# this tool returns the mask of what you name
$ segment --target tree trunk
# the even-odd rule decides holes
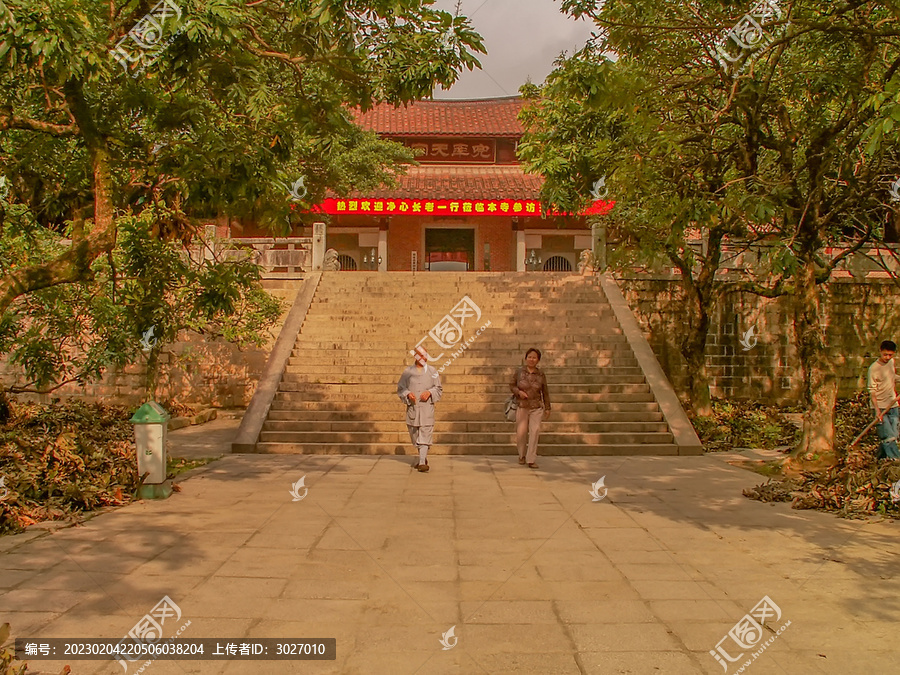
[[[69,249],[54,260],[41,264],[14,269],[0,278],[0,316],[4,313],[18,297],[42,289],[65,283],[71,283],[90,279],[91,267],[96,258],[114,248],[117,236],[115,215],[112,197],[112,178],[106,140],[97,129],[81,89],[80,82],[70,81],[65,84],[66,95],[69,106],[91,158],[93,175],[92,185],[94,198],[93,226],[88,236],[74,239]]]
[[[803,434],[799,445],[793,450],[791,458],[794,463],[808,467],[830,465],[835,463],[837,458],[834,446],[834,410],[837,392],[837,378],[825,352],[825,332],[822,325],[821,300],[815,277],[815,266],[813,260],[806,260],[796,274],[797,285],[793,311],[795,336],[802,377],[803,402],[806,408],[803,419]]]
[[[4,424],[8,422],[11,415],[11,405],[5,389],[0,384],[0,424]]]
[[[159,362],[160,346],[155,344],[148,355],[144,377],[145,395],[147,401],[152,401],[156,400],[156,390],[158,385],[160,364]]]
[[[685,336],[681,341],[681,353],[686,363],[686,376],[690,407],[694,417],[711,417],[713,413],[710,394],[708,373],[706,365],[705,350],[710,324],[708,308],[699,294],[689,290],[688,324]]]
[[[681,268],[681,284],[685,295],[687,326],[680,343],[680,351],[686,363],[686,376],[690,407],[693,417],[713,417],[705,350],[711,323],[710,315],[718,299],[715,283],[715,275],[721,260],[721,246],[724,230],[717,228],[705,229],[700,270],[696,277],[692,258],[679,255],[670,255],[671,259]]]

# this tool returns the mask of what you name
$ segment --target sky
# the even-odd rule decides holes
[[[519,87],[530,77],[535,84],[541,84],[553,68],[553,63],[562,51],[572,52],[581,47],[590,36],[593,25],[583,20],[576,21],[560,12],[559,0],[462,0],[461,14],[467,16],[476,31],[482,35],[488,53],[480,57],[482,69],[473,71],[464,70],[456,84],[449,91],[435,90],[435,98],[444,99],[480,98],[517,95]],[[437,0],[434,8],[455,12],[456,0]]]

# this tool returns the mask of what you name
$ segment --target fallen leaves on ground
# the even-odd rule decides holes
[[[746,401],[731,401],[717,400],[712,402],[713,414],[712,418],[697,418],[692,420],[706,452],[730,451],[737,447],[774,449],[778,447],[795,444],[799,439],[799,433],[797,427],[787,420],[783,415],[788,409]]]
[[[48,520],[75,520],[80,513],[131,502],[137,485],[136,459],[133,442],[133,427],[128,421],[133,411],[122,407],[67,401],[44,405],[16,402],[10,420],[0,427],[0,473],[5,489],[0,491],[0,534],[20,532],[29,525]]]
[[[743,490],[743,496],[765,502],[792,502],[792,507],[798,509],[812,509],[836,512],[843,517],[862,517],[879,514],[900,518],[900,503],[894,503],[890,494],[891,486],[900,480],[900,462],[876,459],[878,439],[874,429],[862,439],[858,446],[851,448],[846,447],[872,419],[867,392],[860,392],[855,398],[838,401],[835,414],[836,434],[836,446],[844,451],[836,465],[820,472],[804,472],[799,476],[774,480]]]

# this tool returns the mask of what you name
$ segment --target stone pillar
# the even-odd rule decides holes
[[[378,257],[381,261],[378,267],[378,271],[382,272],[387,271],[388,259],[387,261],[388,254],[387,235],[388,233],[386,229],[379,230],[378,249]]]
[[[526,266],[525,261],[526,257],[525,234],[524,230],[516,230],[516,271],[523,272],[521,271],[526,271]]]
[[[596,219],[592,219],[591,228],[595,271],[600,272],[605,272],[607,268],[607,228]]]
[[[325,255],[326,223],[318,222],[313,224],[312,260],[312,271],[322,271]]]

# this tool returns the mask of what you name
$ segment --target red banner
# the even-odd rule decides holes
[[[544,215],[556,216],[571,215],[561,212],[543,212],[539,200],[455,200],[433,199],[429,200],[364,198],[354,199],[329,198],[312,210],[335,215],[455,215],[540,217]],[[613,208],[614,202],[596,201],[579,215],[603,215]]]

